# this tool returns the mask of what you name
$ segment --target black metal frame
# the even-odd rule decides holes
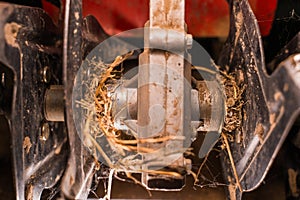
[[[219,63],[223,68],[229,67],[231,72],[238,72],[242,77],[245,88],[243,114],[242,128],[241,132],[243,139],[242,145],[235,142],[231,143],[231,148],[240,181],[243,191],[236,190],[235,197],[230,197],[240,199],[242,192],[251,191],[258,187],[263,180],[296,119],[300,113],[300,85],[299,72],[296,66],[299,65],[292,54],[299,50],[299,43],[296,43],[294,50],[283,56],[280,60],[285,59],[276,69],[271,75],[267,74],[266,70],[261,37],[256,19],[247,1],[245,0],[232,0],[230,4],[231,15],[230,22],[230,30],[229,37],[220,58]],[[230,183],[229,176],[233,181],[235,178],[231,169],[228,157],[224,152],[222,157],[224,174],[225,179]],[[260,142],[254,142],[258,138]],[[299,37],[298,33],[295,40]],[[263,128],[256,128],[259,126]]]
[[[1,103],[1,109],[9,121],[12,138],[12,146],[16,192],[16,197],[19,199],[40,197],[42,192],[46,188],[51,188],[58,182],[64,171],[68,154],[67,137],[63,123],[46,122],[44,118],[43,111],[44,91],[48,88],[50,84],[61,84],[61,61],[62,53],[59,44],[61,40],[59,29],[53,24],[51,18],[41,9],[2,3],[0,5],[0,27],[1,31],[0,36],[1,46],[0,61],[2,65],[0,69],[3,76],[4,83],[1,87],[1,93],[4,94],[0,101]],[[50,130],[50,135],[47,141],[43,141],[39,139],[41,132],[41,124],[48,123]],[[43,82],[41,76],[42,70],[47,66],[51,69],[52,79],[46,83]]]

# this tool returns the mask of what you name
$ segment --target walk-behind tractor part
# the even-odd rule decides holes
[[[95,198],[106,199],[159,198],[196,199],[201,198],[201,191],[213,187],[225,188],[224,199],[245,199],[244,194],[259,188],[279,155],[286,153],[287,157],[286,163],[280,165],[284,179],[282,198],[299,199],[299,163],[300,63],[299,3],[290,9],[292,18],[280,17],[280,1],[269,0],[267,4],[252,0],[234,0],[214,3],[220,6],[218,15],[208,1],[160,0],[119,2],[115,1],[45,1],[37,2],[36,7],[0,2],[0,112],[9,122],[15,193],[16,199],[82,199]],[[144,189],[146,195],[130,194],[122,189],[133,185]],[[282,37],[280,20],[285,20],[288,36]],[[124,184],[116,189],[115,182]],[[278,44],[273,43],[278,38]],[[203,198],[218,198],[205,196]]]

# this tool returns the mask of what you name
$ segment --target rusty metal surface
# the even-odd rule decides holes
[[[170,0],[156,1],[150,0],[149,11],[150,9],[149,16],[149,27],[152,28],[170,29],[175,30],[180,32],[184,32],[185,30],[184,23],[185,25],[185,1],[183,0]]]
[[[228,67],[231,72],[242,72],[236,78],[243,83],[246,88],[243,97],[244,103],[242,113],[243,115],[242,128],[240,133],[243,139],[240,143],[235,142],[231,143],[231,147],[240,182],[244,192],[253,190],[258,187],[268,172],[273,161],[300,111],[300,95],[299,91],[300,87],[298,65],[299,67],[298,55],[294,55],[287,58],[284,62],[280,63],[276,70],[270,76],[266,72],[265,63],[261,38],[256,20],[247,1],[246,0],[238,1],[233,0],[231,3],[231,25],[229,37],[227,41],[219,63],[224,68]],[[230,170],[227,155],[223,154],[222,158],[224,161],[224,176],[230,184],[230,179],[234,179]],[[241,198],[241,192],[234,189],[231,192],[232,198]]]
[[[185,136],[185,141],[168,141],[161,144],[138,144],[138,147],[148,147],[156,149],[165,149],[163,148],[179,149],[190,146],[187,141],[190,141],[191,129],[191,112],[190,107],[191,99],[191,91],[190,84],[191,74],[190,64],[183,59],[188,59],[186,52],[186,37],[184,23],[185,0],[162,0],[160,1],[150,0],[150,12],[149,27],[146,31],[144,52],[140,55],[139,60],[138,91],[138,138],[162,137],[175,136]],[[182,180],[169,180],[161,178],[161,176],[150,175],[142,171],[142,182],[148,189],[161,189],[176,190],[181,189],[184,183]],[[167,166],[173,163],[175,167],[185,167],[183,155],[176,156],[178,157],[164,155],[165,162],[161,162],[159,168]],[[147,161],[157,158],[157,154],[143,154],[143,160]],[[156,167],[144,164],[141,168],[146,171]],[[173,189],[170,184],[173,184]]]
[[[124,80],[125,84],[117,88],[114,92],[114,119],[115,126],[124,131],[133,130],[133,135],[139,138],[163,138],[180,136],[185,139],[178,141],[171,140],[163,142],[150,144],[144,142],[138,143],[138,148],[142,149],[146,147],[157,150],[153,153],[145,153],[140,149],[143,162],[148,164],[142,164],[142,170],[147,172],[142,172],[142,182],[148,189],[155,190],[180,190],[184,184],[184,178],[175,178],[169,179],[162,176],[155,176],[147,171],[166,167],[170,167],[176,169],[190,169],[190,162],[183,157],[184,152],[190,147],[191,143],[196,137],[199,126],[202,131],[207,131],[205,138],[200,150],[199,156],[204,158],[218,140],[223,122],[224,109],[223,94],[220,89],[218,80],[206,81],[212,79],[212,75],[204,74],[201,70],[197,71],[198,75],[202,77],[202,81],[208,91],[198,91],[198,89],[192,90],[191,83],[191,58],[187,50],[192,48],[193,40],[192,36],[185,33],[184,14],[184,1],[154,1],[150,3],[150,20],[143,30],[145,35],[144,40],[144,45],[139,47],[145,50],[139,57],[138,75],[129,80]],[[214,72],[217,70],[206,51],[197,43],[192,51],[195,56],[194,61],[204,68]],[[210,98],[211,105],[207,109],[210,113],[201,117],[205,119],[205,127],[200,126],[200,110],[206,106],[203,101],[200,107],[198,97],[207,94]]]

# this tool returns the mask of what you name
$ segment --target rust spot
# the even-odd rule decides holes
[[[29,137],[27,135],[24,139],[23,144],[23,148],[24,148],[26,153],[28,154],[32,146],[32,144]]]
[[[179,129],[177,126],[174,131],[175,131],[175,135],[178,133]]]
[[[165,54],[165,57],[167,61],[170,55],[170,53],[166,51],[164,54]]]
[[[241,11],[237,12],[235,6],[234,8],[234,12],[236,13],[235,17],[236,16],[235,24],[236,28],[235,36],[234,47],[236,46],[240,35],[244,20],[243,15]],[[233,53],[231,53],[230,57],[230,61],[231,61],[233,57]],[[243,45],[242,48],[245,48]]]
[[[20,28],[21,28],[21,25],[18,24],[14,22],[10,23],[6,23],[4,27],[4,36],[7,43],[8,44],[14,47],[18,47],[18,45],[16,41],[17,36]]]
[[[169,12],[171,7],[171,1],[169,0],[165,0],[164,3],[164,11],[167,16]]]
[[[174,109],[173,116],[176,116],[178,114],[177,109]]]
[[[31,184],[27,185],[26,192],[26,199],[29,200],[33,200],[33,186],[34,185]]]
[[[237,13],[236,16],[236,22],[237,28],[239,31],[242,27],[244,20],[242,12],[241,11]]]
[[[70,176],[70,181],[69,179],[70,183],[69,181],[70,185],[72,185],[74,184],[74,180],[73,176]]]
[[[264,128],[262,124],[260,123],[258,123],[258,125],[256,127],[254,134],[258,136],[261,143],[263,142],[264,130]]]
[[[245,80],[243,71],[242,70],[238,70],[237,72],[236,81],[238,85],[239,85],[243,84]]]
[[[184,28],[181,23],[181,19],[179,19],[176,15],[175,13],[180,13],[181,8],[180,6],[181,0],[175,0],[177,1],[171,0],[165,0],[163,4],[161,3],[155,3],[155,7],[156,7],[153,14],[153,19],[152,26],[155,27],[159,27],[165,29],[174,29],[178,31],[184,31]],[[177,17],[171,18],[174,16],[176,16]]]
[[[283,97],[282,93],[278,91],[274,94],[274,99],[277,101],[282,99]]]
[[[173,105],[175,109],[178,105],[178,100],[176,99],[173,101]]]

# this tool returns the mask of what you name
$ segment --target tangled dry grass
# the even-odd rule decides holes
[[[87,111],[86,121],[84,134],[87,145],[96,149],[94,154],[96,158],[97,156],[96,150],[102,156],[108,166],[113,169],[112,173],[120,171],[125,172],[128,178],[132,179],[137,184],[143,185],[139,181],[132,176],[130,172],[146,172],[155,175],[162,175],[170,177],[178,178],[182,176],[181,174],[173,171],[155,170],[142,170],[140,166],[145,163],[137,156],[144,153],[154,153],[155,149],[142,146],[138,146],[138,144],[147,143],[159,143],[172,140],[182,140],[182,137],[170,136],[166,136],[159,138],[147,138],[143,139],[132,137],[125,139],[122,136],[123,132],[115,128],[112,113],[113,105],[112,94],[118,86],[118,82],[115,76],[115,72],[116,68],[134,53],[130,52],[124,55],[116,57],[114,61],[110,64],[99,63],[95,64],[102,69],[101,76],[94,77],[88,99],[83,100],[79,102]],[[242,99],[244,88],[235,81],[234,74],[228,74],[227,72],[220,70],[220,74],[216,75],[219,81],[224,87],[226,114],[220,140],[223,142],[222,148],[226,150],[229,157],[236,182],[235,185],[241,190],[242,190],[236,170],[230,147],[230,142],[234,142],[234,132],[240,129],[242,117],[242,107],[244,103]],[[111,160],[111,155],[108,156],[96,139],[100,137],[105,137],[110,147],[115,154],[121,155],[122,158],[117,161],[118,162]],[[193,176],[196,184],[201,170],[207,159],[207,156],[200,166],[197,174],[188,169],[184,169]],[[204,68],[205,72],[210,73],[215,73]],[[133,154],[128,155],[126,152],[133,152]],[[95,114],[95,118],[91,116]],[[180,153],[187,153],[183,151]]]
[[[116,68],[132,55],[134,52],[130,52],[124,55],[116,57],[114,61],[110,64],[105,64],[101,62],[96,63],[91,60],[89,64],[95,67],[99,71],[98,76],[92,74],[92,81],[89,82],[89,89],[84,98],[77,102],[84,109],[86,113],[83,131],[85,145],[91,149],[95,158],[99,158],[99,154],[104,159],[105,163],[112,171],[112,173],[124,172],[128,178],[132,180],[137,184],[142,185],[140,181],[133,177],[131,173],[145,172],[149,174],[154,175],[177,178],[181,178],[182,174],[175,171],[141,169],[144,164],[150,165],[160,159],[162,158],[157,149],[150,148],[145,145],[137,145],[140,144],[145,144],[162,143],[167,141],[178,140],[182,141],[186,138],[182,136],[167,136],[151,138],[138,138],[134,136],[138,134],[125,133],[114,126],[113,105],[113,94],[120,83],[116,75]],[[146,162],[139,156],[145,153],[152,153],[155,155],[151,161]],[[103,144],[99,143],[99,138],[105,138],[111,150],[109,153],[104,149]],[[190,149],[173,149],[169,154],[188,153]],[[187,168],[183,170],[196,175]],[[130,137],[124,137],[124,133],[126,136],[130,135]],[[114,155],[111,154],[112,151]]]
[[[237,137],[241,138],[240,133],[241,133],[242,117],[242,108],[245,103],[242,97],[245,89],[245,85],[238,84],[236,80],[236,75],[233,73],[229,73],[220,70],[220,80],[223,85],[226,99],[225,104],[226,114],[223,127],[221,136],[223,145],[221,148],[226,149],[230,162],[235,180],[236,181],[234,185],[242,192],[242,188],[237,172],[229,143],[230,142],[235,142]]]
[[[221,140],[221,144],[220,148],[223,150],[226,150],[231,166],[235,181],[235,184],[231,179],[231,186],[236,187],[242,192],[242,189],[236,169],[234,160],[230,146],[230,142],[231,143],[244,139],[239,135],[241,133],[242,117],[242,108],[245,103],[242,96],[244,94],[245,86],[242,82],[240,84],[236,79],[237,75],[235,72],[231,73],[227,72],[228,71],[222,69],[216,65],[212,62],[216,69],[218,69],[218,73],[217,71],[210,70],[206,68],[198,66],[194,67],[196,69],[204,72],[205,73],[213,75],[219,82],[223,88],[224,95],[225,101],[225,117],[220,139]],[[199,168],[197,173],[197,177],[199,176],[203,167],[207,161],[209,155],[207,155],[202,162]],[[194,185],[196,185],[197,178],[195,180]]]
[[[94,100],[96,109],[98,125],[106,138],[111,148],[119,155],[124,156],[124,159],[120,160],[117,164],[111,162],[108,157],[102,149],[100,145],[97,145],[95,140],[90,137],[91,140],[109,165],[109,167],[113,168],[128,169],[128,166],[134,166],[141,165],[142,160],[137,160],[136,157],[137,154],[148,153],[154,153],[155,149],[150,148],[141,146],[138,146],[138,144],[153,143],[159,143],[172,140],[183,140],[183,137],[175,136],[166,136],[158,138],[141,138],[131,137],[131,139],[125,139],[122,136],[123,132],[114,127],[114,117],[112,116],[113,102],[111,97],[114,90],[116,86],[112,87],[110,86],[115,85],[116,81],[114,78],[114,69],[131,56],[134,52],[130,52],[122,56],[117,56],[114,62],[108,65],[106,70],[101,76],[95,93]],[[125,157],[126,154],[125,151],[134,152],[134,155],[129,157]],[[154,171],[150,173],[166,173],[164,172]],[[136,167],[133,171],[139,171]]]

